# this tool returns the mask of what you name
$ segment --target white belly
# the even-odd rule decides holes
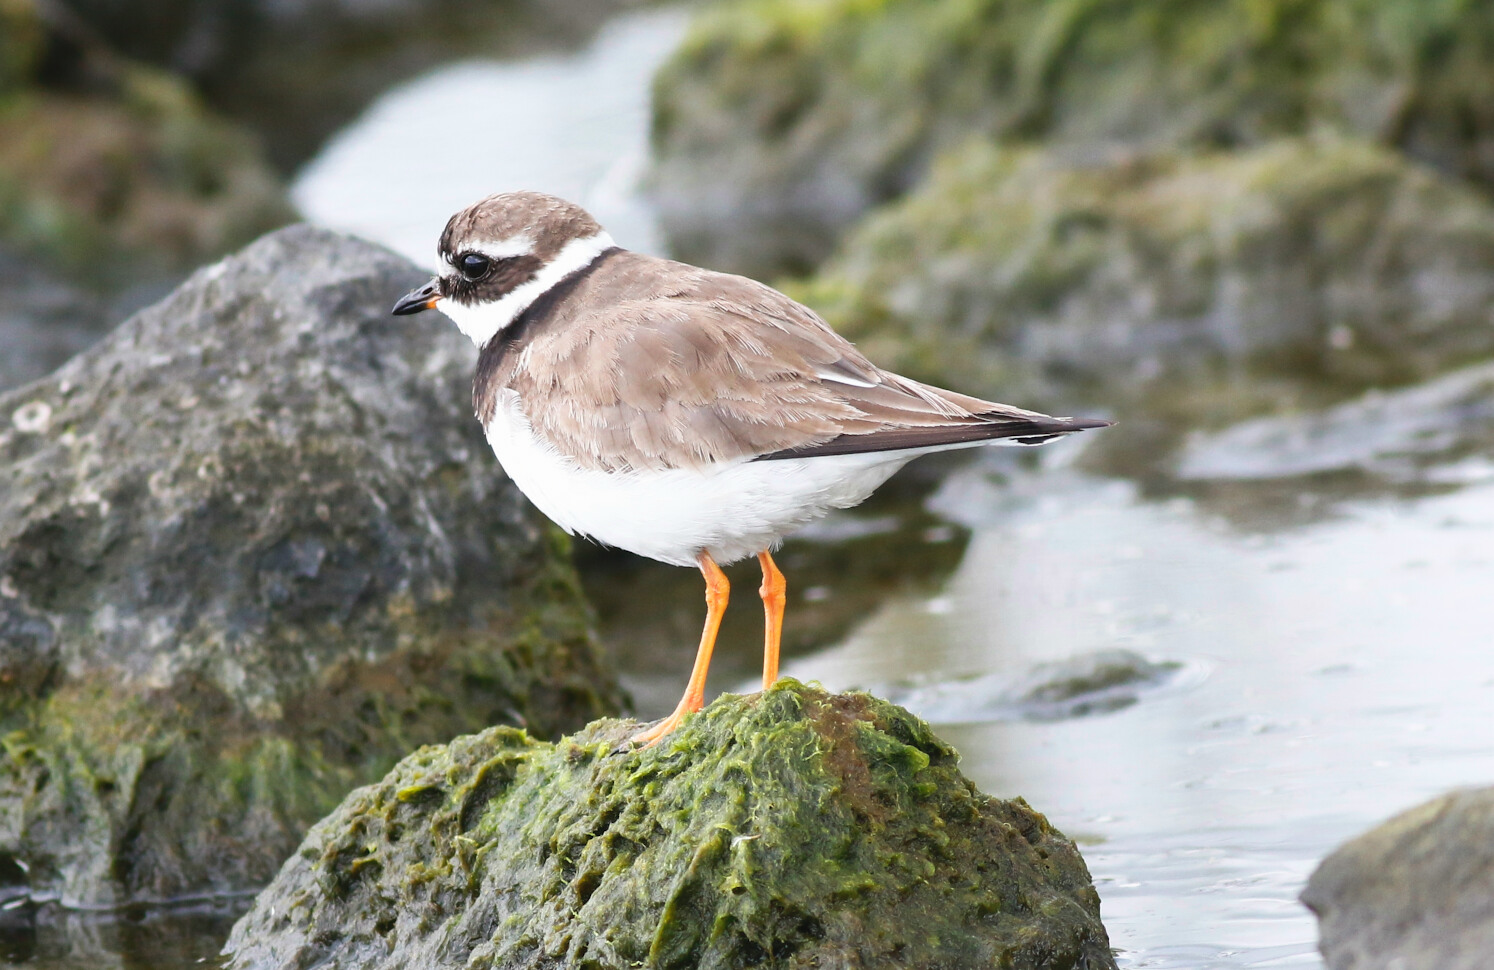
[[[600,542],[667,563],[692,566],[702,549],[723,565],[774,547],[784,536],[833,509],[857,505],[915,455],[905,452],[739,462],[706,470],[611,473],[581,468],[536,438],[511,391],[499,404],[485,433],[505,471],[536,506],[569,533],[587,535]]]

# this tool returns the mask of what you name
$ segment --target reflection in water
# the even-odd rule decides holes
[[[220,966],[219,952],[235,920],[247,910],[250,900],[247,896],[236,896],[213,902],[205,902],[168,909],[137,908],[117,914],[67,911],[53,904],[17,907],[0,915],[0,966],[43,966],[51,970],[195,970]]]

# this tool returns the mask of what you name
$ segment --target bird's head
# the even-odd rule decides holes
[[[403,296],[391,311],[397,315],[415,314],[431,307],[442,310],[480,347],[501,331],[548,290],[616,245],[611,238],[584,209],[563,199],[535,192],[515,192],[493,195],[451,216],[437,246],[441,270],[431,281]]]

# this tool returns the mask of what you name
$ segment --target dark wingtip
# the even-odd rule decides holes
[[[1063,422],[1067,430],[1078,431],[1100,429],[1114,426],[1116,422],[1105,419],[1062,417],[1054,419]]]

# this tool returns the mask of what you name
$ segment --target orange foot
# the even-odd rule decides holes
[[[696,558],[706,583],[707,617],[688,686],[675,711],[659,723],[633,736],[632,742],[646,747],[651,746],[674,730],[688,714],[698,711],[703,706],[704,690],[708,669],[719,627],[729,599],[729,584],[725,575],[707,552],[703,551]]]

